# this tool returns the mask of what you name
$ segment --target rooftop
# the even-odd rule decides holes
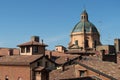
[[[113,62],[109,62],[103,61],[98,57],[96,57],[90,56],[92,57],[88,56],[90,57],[84,57],[80,62],[80,63],[85,65],[96,70],[98,70],[98,71],[103,73],[104,74],[109,75],[107,76],[112,76],[112,77],[117,79],[120,80],[120,74],[119,76],[120,70],[120,65],[117,64]]]
[[[22,56],[24,55],[20,55],[18,56],[8,56],[0,57],[0,65],[31,65],[29,64],[36,60],[42,57],[44,55],[26,55]]]
[[[25,46],[37,45],[38,46],[48,46],[46,44],[34,41],[30,41],[22,44],[17,45],[18,47]]]
[[[63,64],[67,62],[68,60],[72,60],[79,57],[81,55],[76,55],[66,54],[61,52],[53,51],[49,52],[51,51],[46,51],[46,53],[44,53],[50,57],[51,55],[51,59],[57,63],[58,64]]]

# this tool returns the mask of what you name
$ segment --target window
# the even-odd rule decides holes
[[[27,53],[30,52],[30,46],[28,46],[27,45],[26,50]]]
[[[38,53],[38,46],[33,46],[33,53]]]
[[[21,53],[25,53],[25,47],[21,47]]]
[[[89,46],[89,41],[87,40],[85,40],[85,47],[88,48]]]
[[[85,75],[85,71],[80,71],[80,77],[84,77]]]
[[[9,80],[7,74],[5,77],[5,80]]]
[[[75,45],[78,45],[78,40],[75,40]]]
[[[84,20],[86,18],[84,15]]]
[[[82,18],[83,20],[83,15]]]

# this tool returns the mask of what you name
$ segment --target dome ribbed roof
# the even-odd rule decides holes
[[[95,24],[93,24],[90,22],[83,22],[81,21],[77,23],[72,31],[73,32],[83,32],[83,28],[85,28],[85,31],[88,32],[92,31],[93,32],[98,32],[98,31],[94,25]]]
[[[72,31],[73,32],[81,32],[85,31],[88,32],[92,32],[96,33],[97,32],[98,34],[98,31],[94,24],[93,25],[90,21],[89,23],[88,16],[88,15],[86,11],[87,10],[84,10],[81,15],[81,21],[76,24]]]

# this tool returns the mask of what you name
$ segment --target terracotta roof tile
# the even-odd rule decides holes
[[[61,56],[54,61],[59,64],[63,64],[68,61],[76,58],[76,56]]]
[[[30,63],[42,57],[42,55],[23,55],[25,56],[19,55],[21,56],[8,56],[0,57],[0,65],[30,65]]]
[[[51,54],[52,58],[54,58],[54,61],[59,64],[62,64],[68,61],[69,60],[71,60],[79,57],[81,55],[75,55],[67,54],[59,52],[54,51],[50,52],[51,51],[47,51],[44,53],[50,57]]]
[[[30,41],[19,45],[17,45],[18,47],[23,46],[35,45],[42,46],[48,46],[46,44],[34,41]]]
[[[75,78],[76,77],[74,72],[75,70],[73,69],[75,69],[74,65],[70,65],[72,66],[66,66],[64,71],[60,70],[62,69],[57,69],[50,72],[50,80],[57,80],[67,78]]]
[[[120,74],[119,76],[120,70],[120,65],[117,64],[112,62],[106,62],[101,60],[97,57],[86,57],[86,58],[80,61],[80,63],[85,64],[85,65],[90,67],[103,73],[113,77],[119,80],[120,80]]]

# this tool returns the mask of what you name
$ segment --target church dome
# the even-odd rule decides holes
[[[88,15],[86,11],[87,10],[84,10],[81,15],[81,21],[76,24],[72,31],[73,32],[84,32],[82,31],[89,32],[98,33],[98,31],[94,24],[93,25],[90,21],[89,23],[88,16]]]
[[[88,22],[85,22],[81,21],[77,23],[73,29],[72,32],[83,32],[85,28],[86,33],[87,32],[92,32],[90,31],[94,32],[98,32],[97,27],[96,29],[95,25],[90,22],[86,21]]]

